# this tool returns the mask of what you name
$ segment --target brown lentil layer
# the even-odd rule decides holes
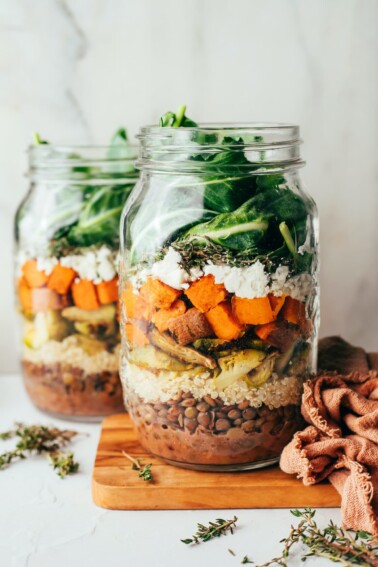
[[[180,394],[165,403],[146,403],[130,390],[127,394],[127,406],[137,428],[140,441],[145,448],[157,456],[174,461],[190,464],[224,465],[229,464],[253,463],[278,457],[295,432],[300,429],[303,424],[298,406],[290,405],[271,410],[265,404],[258,408],[252,408],[247,400],[239,404],[225,406],[220,398],[214,399],[209,396],[197,400],[189,393]]]
[[[32,401],[39,409],[56,414],[75,417],[100,417],[124,411],[124,407],[121,386],[118,373],[105,371],[97,373],[86,374],[82,369],[59,363],[46,365],[39,365],[23,360],[22,366],[24,381],[27,391]]]

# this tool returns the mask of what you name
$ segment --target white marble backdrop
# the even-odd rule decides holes
[[[322,334],[339,333],[357,344],[378,349],[378,190],[377,165],[378,119],[378,4],[376,0],[20,0],[0,0],[0,372],[15,370],[17,366],[17,345],[14,335],[12,284],[12,216],[27,187],[25,149],[34,130],[57,142],[104,142],[119,125],[126,125],[133,135],[141,124],[155,122],[161,113],[186,102],[192,117],[201,121],[290,121],[300,124],[305,143],[303,150],[307,165],[303,173],[308,189],[318,203],[321,217],[321,298]]]

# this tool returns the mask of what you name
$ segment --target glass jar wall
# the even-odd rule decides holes
[[[29,175],[31,183],[30,190],[17,211],[15,222],[16,252],[16,294],[21,330],[21,361],[25,385],[30,398],[37,407],[54,415],[79,419],[96,419],[123,409],[122,393],[119,379],[118,270],[119,218],[125,202],[138,177],[133,165],[137,150],[128,144],[120,131],[111,147],[60,147],[44,144],[31,147],[29,152],[30,166]]]
[[[299,153],[299,128],[291,125],[253,125],[216,125],[182,128],[146,127],[141,131],[140,179],[124,211],[121,232],[121,309],[122,353],[121,376],[126,402],[142,443],[149,451],[171,463],[191,468],[214,470],[235,470],[260,467],[277,461],[281,451],[301,425],[299,409],[303,383],[315,369],[318,314],[317,216],[314,202],[304,191],[297,169],[303,165]]]

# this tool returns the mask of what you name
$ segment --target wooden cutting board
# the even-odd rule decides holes
[[[283,508],[304,507],[334,507],[340,505],[340,496],[329,482],[310,487],[303,486],[302,482],[293,477],[282,472],[277,466],[248,472],[221,473],[192,471],[172,466],[149,455],[139,444],[128,414],[119,414],[106,418],[103,422],[92,478],[92,493],[95,504],[108,509],[134,510],[193,509]],[[147,482],[139,478],[137,472],[131,469],[131,464],[122,454],[122,450],[135,458],[144,458],[144,464],[152,463],[153,482]]]

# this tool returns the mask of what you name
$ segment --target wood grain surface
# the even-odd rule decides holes
[[[130,510],[197,509],[277,508],[305,507],[332,507],[340,505],[340,496],[328,482],[307,488],[294,477],[283,473],[277,466],[248,472],[225,473],[193,471],[171,466],[148,454],[139,444],[128,414],[119,414],[106,418],[103,422],[92,478],[92,488],[93,500],[98,506],[109,509]],[[123,450],[133,457],[145,459],[143,464],[152,463],[153,481],[148,483],[139,478],[137,472],[131,469],[131,464],[122,454]]]

